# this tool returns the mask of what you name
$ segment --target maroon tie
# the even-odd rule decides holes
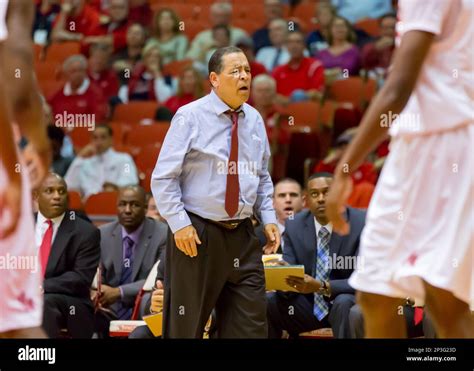
[[[225,203],[225,209],[231,219],[235,215],[238,209],[239,199],[239,187],[238,162],[238,112],[230,112],[231,117],[232,121],[231,136],[231,147],[228,164],[228,168],[226,188]]]

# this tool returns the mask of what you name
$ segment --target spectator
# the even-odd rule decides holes
[[[126,36],[128,25],[128,0],[109,0],[107,9],[109,17],[108,17],[107,22],[99,24],[82,40],[86,47],[96,43],[105,44],[112,47],[114,52],[118,52],[126,47]]]
[[[251,70],[252,78],[254,78],[259,75],[267,73],[265,66],[255,60],[254,48],[254,44],[252,38],[248,37],[242,37],[236,42],[236,46],[242,50],[246,56],[250,66]]]
[[[393,12],[392,4],[392,0],[331,0],[332,5],[334,6],[338,14],[346,19],[353,24],[365,18],[378,18],[384,14]]]
[[[88,78],[87,73],[88,61],[83,55],[78,54],[69,57],[64,61],[62,70],[66,80],[64,87],[50,97],[49,102],[51,106],[55,120],[59,116],[66,114],[71,115],[81,115],[88,114],[93,122],[101,122],[107,115],[107,107],[105,99],[100,89]]]
[[[332,182],[332,174],[316,173],[308,179],[306,190],[306,201],[309,209],[297,214],[293,220],[287,220],[285,230],[283,258],[286,263],[304,265],[305,277],[301,278],[289,276],[286,283],[297,292],[271,292],[267,294],[267,310],[269,338],[281,338],[283,329],[293,337],[297,337],[301,333],[324,327],[331,327],[335,338],[346,338],[350,337],[349,316],[350,310],[355,304],[355,290],[348,285],[348,279],[357,265],[355,257],[358,253],[360,235],[365,224],[365,211],[349,208],[344,211],[345,217],[350,225],[350,233],[344,236],[335,233],[325,214],[325,199]],[[339,265],[341,258],[344,263]],[[287,310],[292,307],[292,311]]]
[[[389,66],[395,46],[395,38],[396,14],[386,14],[380,18],[380,37],[375,41],[365,45],[362,50],[362,67],[368,70],[376,70],[376,75],[384,75]]]
[[[181,21],[175,11],[169,8],[165,8],[160,10],[154,17],[153,23],[154,33],[148,42],[158,42],[160,49],[160,53],[162,57],[162,61],[165,66],[168,63],[184,59],[188,46],[188,39],[182,32],[180,27],[181,25]]]
[[[137,170],[132,158],[129,154],[115,151],[112,146],[113,131],[108,125],[97,125],[92,134],[92,142],[81,150],[77,155],[66,174],[65,179],[70,189],[77,190],[85,197],[104,191],[112,191],[125,186],[138,184]]]
[[[206,54],[209,49],[212,48],[214,43],[212,35],[212,27],[219,25],[225,25],[229,27],[230,31],[230,44],[235,45],[236,41],[243,36],[248,36],[244,30],[231,26],[232,6],[231,4],[222,2],[215,2],[210,8],[210,20],[211,28],[200,32],[195,37],[192,42],[189,50],[186,55],[189,58],[204,63]]]
[[[146,193],[140,186],[129,186],[120,190],[117,207],[118,220],[104,225],[100,226],[101,240],[101,255],[102,277],[101,291],[98,298],[101,307],[110,309],[115,317],[122,320],[130,320],[137,295],[144,283],[154,263],[159,259],[163,259],[167,236],[167,225],[146,216]],[[110,317],[105,317],[99,311],[97,326],[101,334],[108,333],[109,321]],[[93,293],[94,298],[98,293]]]
[[[296,180],[289,178],[284,178],[277,182],[274,187],[273,202],[273,206],[275,210],[277,218],[277,223],[281,236],[281,244],[278,253],[282,253],[284,249],[285,224],[287,219],[293,220],[296,214],[303,210],[304,204],[304,199],[302,187]],[[255,230],[255,232],[260,241],[260,244],[262,248],[268,244],[261,225],[259,225]]]
[[[255,46],[255,54],[262,48],[268,46],[273,46],[269,34],[269,24],[274,20],[283,18],[283,8],[281,0],[264,0],[264,8],[266,20],[266,25],[262,28],[255,31],[252,36]]]
[[[117,53],[114,54],[112,58],[113,64],[113,68],[119,77],[121,84],[126,84],[131,72],[137,63],[141,61],[143,47],[145,44],[146,35],[145,30],[142,25],[135,23],[129,26],[126,35],[126,47]]]
[[[68,196],[66,183],[62,177],[54,173],[50,173],[35,194],[39,209],[36,218],[35,236],[44,279],[43,285],[44,295],[44,306],[43,327],[50,338],[58,338],[62,329],[67,328],[69,337],[76,338],[91,338],[93,331],[93,308],[89,294],[89,290],[100,259],[100,234],[97,228],[68,210]]]
[[[230,46],[230,28],[225,25],[217,25],[212,28],[213,46],[207,51],[205,59],[205,75],[208,75],[207,67],[210,59],[216,50],[220,48]]]
[[[137,63],[132,73],[129,83],[121,87],[119,91],[119,96],[122,102],[126,103],[133,100],[151,100],[160,102],[164,102],[175,93],[177,83],[176,79],[162,75],[162,64],[159,45],[156,42],[147,44],[143,49],[142,54],[143,62]]]
[[[329,46],[328,42],[329,34],[329,26],[333,18],[336,14],[335,9],[328,3],[320,2],[315,6],[316,12],[315,17],[317,21],[318,28],[309,34],[306,41],[308,49],[313,56],[319,51],[325,49]]]
[[[63,145],[65,135],[62,129],[53,125],[47,125],[47,131],[48,137],[50,140],[52,151],[52,161],[51,165],[52,171],[62,177],[65,175],[71,164],[74,158],[70,157],[63,157],[61,154],[61,149]]]
[[[49,44],[50,40],[50,35],[52,30],[53,24],[56,18],[61,10],[61,5],[59,4],[59,0],[41,0],[37,2],[35,12],[35,18],[33,26],[33,39],[35,44],[44,45]]]
[[[179,82],[178,91],[176,95],[169,98],[164,104],[174,115],[180,107],[200,98],[204,95],[203,88],[203,83],[202,78],[198,71],[190,66],[182,70],[179,78]]]
[[[82,41],[84,37],[89,35],[100,25],[99,17],[99,13],[93,8],[86,3],[86,0],[64,0],[61,6],[61,10],[53,25],[53,29],[51,37],[54,42],[71,41]]]
[[[156,202],[153,196],[150,191],[150,193],[147,193],[147,209],[146,216],[153,219],[166,223],[165,219],[161,216],[157,207]]]
[[[359,50],[355,44],[355,34],[350,23],[345,19],[339,16],[335,16],[330,23],[329,28],[328,48],[318,52],[315,57],[322,62],[326,71],[326,76],[331,80],[352,75],[357,75],[360,67],[360,55]]]
[[[290,56],[286,46],[288,31],[288,23],[283,19],[276,19],[271,21],[268,28],[269,30],[269,35],[272,45],[263,47],[257,52],[256,60],[264,65],[267,71],[271,72],[278,66],[288,63]]]
[[[117,76],[110,67],[111,47],[105,44],[93,44],[90,50],[89,61],[88,65],[89,65],[88,75],[90,80],[102,90],[105,100],[108,101],[113,97],[117,96],[118,92],[119,84]]]
[[[278,101],[284,104],[294,101],[310,99],[315,100],[320,99],[324,86],[324,69],[322,63],[318,60],[304,56],[305,44],[303,34],[299,31],[292,31],[287,38],[287,46],[290,56],[290,61],[286,64],[278,67],[272,72],[277,84]]]

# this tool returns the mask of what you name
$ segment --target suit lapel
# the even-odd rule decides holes
[[[123,256],[123,251],[122,236],[120,223],[116,222],[116,225],[112,232],[112,243],[111,247],[113,256],[112,257],[114,267],[114,271],[115,271],[118,277],[120,277],[122,272]]]
[[[315,226],[314,222],[314,218],[311,212],[308,211],[308,214],[306,218],[304,232],[303,236],[304,240],[305,252],[305,259],[302,261],[305,261],[307,266],[307,271],[314,277],[314,271],[316,255],[316,251],[317,243]]]
[[[74,231],[74,221],[70,219],[70,212],[67,210],[63,219],[59,227],[54,240],[51,250],[46,269],[46,276],[50,273],[54,272],[57,265],[61,256],[68,245],[68,243],[72,236]]]
[[[154,226],[154,221],[145,218],[144,227],[141,233],[138,244],[135,248],[133,263],[132,272],[132,281],[135,281],[147,250],[151,240],[153,234]]]

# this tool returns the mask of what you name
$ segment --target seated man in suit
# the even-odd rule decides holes
[[[146,192],[139,186],[128,186],[120,190],[118,198],[118,221],[113,222],[100,226],[101,238],[101,255],[102,277],[101,291],[99,295],[99,302],[101,307],[110,309],[111,315],[105,320],[98,319],[99,332],[103,333],[108,326],[108,320],[114,318],[125,320],[130,320],[137,294],[143,285],[153,265],[161,256],[165,248],[168,227],[163,223],[146,217]]]
[[[332,231],[332,227],[325,214],[325,199],[332,181],[332,175],[328,173],[316,173],[308,179],[306,193],[306,203],[310,210],[304,210],[286,223],[285,236],[284,261],[292,265],[304,265],[305,273],[304,279],[290,276],[287,280],[288,284],[294,287],[299,293],[285,292],[271,292],[267,294],[269,337],[280,338],[284,329],[293,337],[301,333],[324,327],[331,327],[336,338],[349,337],[348,317],[350,309],[355,303],[354,291],[348,284],[348,279],[356,266],[360,235],[365,223],[365,211],[351,208],[346,209],[345,214],[350,226],[350,233],[346,236],[342,236]]]
[[[44,293],[44,306],[43,327],[49,337],[54,338],[59,336],[61,329],[67,328],[69,336],[73,338],[91,338],[93,333],[93,307],[89,295],[89,289],[100,260],[100,234],[98,229],[90,223],[81,218],[73,211],[67,210],[68,202],[67,186],[63,178],[56,174],[50,172],[35,195],[39,208],[36,218],[35,237],[39,252],[39,259],[44,277],[43,287]]]
[[[278,250],[280,254],[284,248],[285,223],[287,219],[293,219],[293,217],[303,209],[304,203],[304,199],[301,185],[295,180],[291,178],[284,178],[277,182],[274,187],[273,204],[277,218],[277,223],[281,236],[281,245]],[[262,225],[258,225],[255,229],[255,232],[259,240],[262,247],[266,246],[267,242]]]

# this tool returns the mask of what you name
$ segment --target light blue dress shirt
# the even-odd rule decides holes
[[[161,149],[151,180],[151,188],[160,213],[167,221],[173,233],[191,224],[187,211],[198,215],[204,218],[218,221],[234,219],[243,219],[255,215],[260,218],[263,224],[276,223],[276,217],[272,202],[273,186],[268,170],[270,149],[263,121],[259,113],[245,102],[239,115],[238,130],[239,146],[238,161],[240,193],[238,211],[231,219],[225,209],[225,197],[227,177],[227,163],[230,152],[231,132],[232,122],[230,116],[225,113],[231,109],[213,92],[180,108],[174,117]]]

